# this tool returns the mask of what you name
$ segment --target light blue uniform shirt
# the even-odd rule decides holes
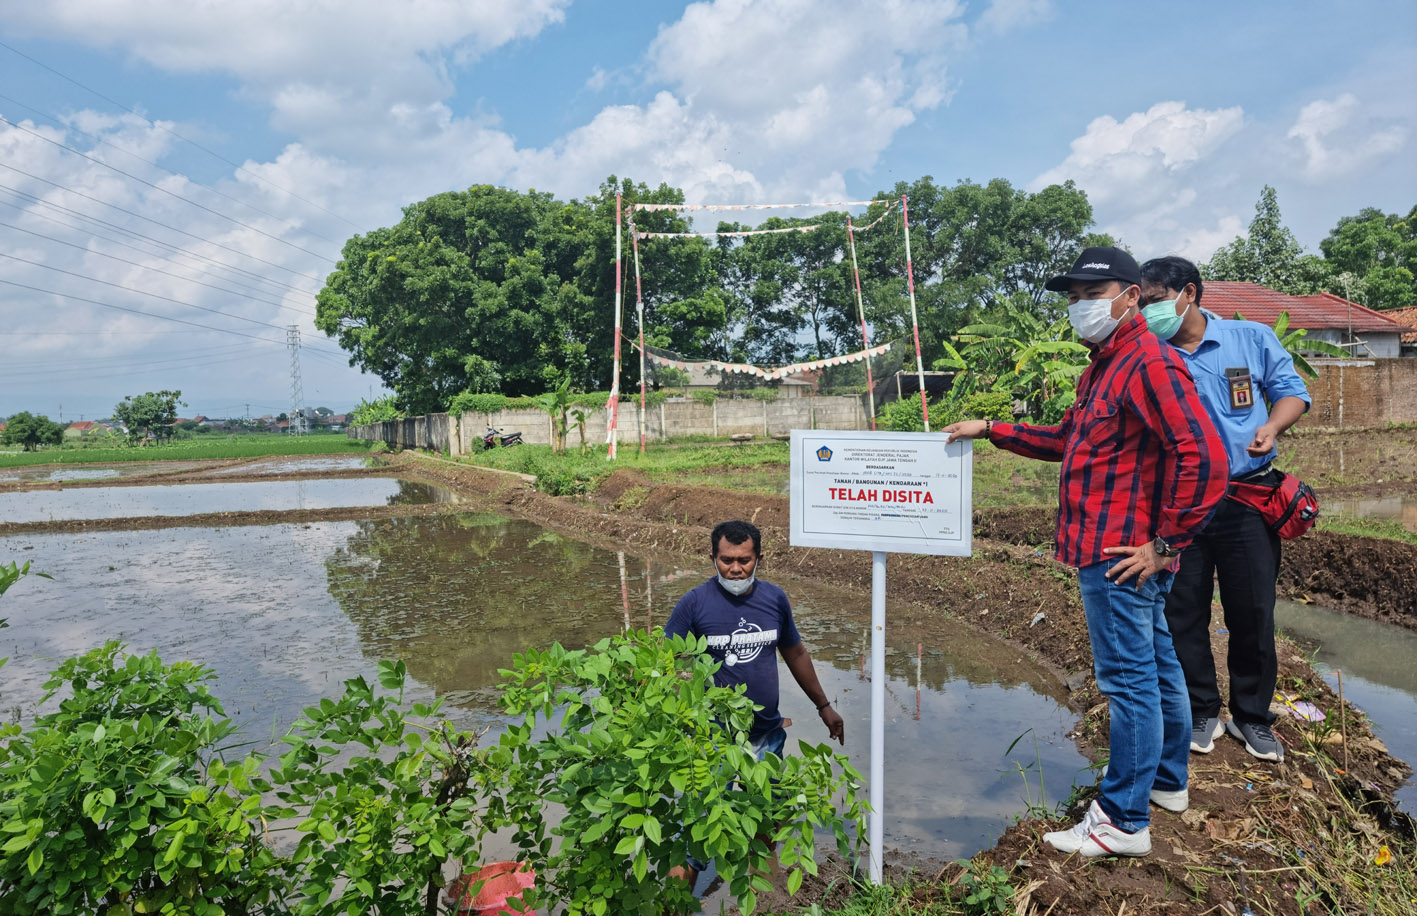
[[[1291,395],[1312,404],[1306,385],[1294,369],[1293,360],[1272,329],[1255,321],[1223,319],[1208,310],[1201,310],[1208,320],[1204,336],[1194,352],[1174,347],[1192,373],[1200,398],[1226,445],[1232,479],[1269,464],[1275,454],[1253,457],[1246,450],[1257,429],[1269,420],[1268,405]],[[1253,393],[1251,407],[1237,407],[1232,404],[1231,385],[1225,369],[1248,368]]]

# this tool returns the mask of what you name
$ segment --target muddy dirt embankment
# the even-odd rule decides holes
[[[1298,539],[1284,542],[1279,581],[1281,595],[1289,599],[1336,608],[1354,615],[1417,629],[1417,546],[1391,540],[1316,530]],[[1011,544],[1039,546],[1048,552],[1053,541],[1054,510],[1039,508],[1013,508],[976,511],[975,520],[975,536]]]

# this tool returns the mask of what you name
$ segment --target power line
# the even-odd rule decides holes
[[[197,202],[93,157],[67,145],[43,136],[42,134],[12,122],[0,115],[0,122],[67,151],[93,163],[109,169],[123,176],[218,217],[299,251],[332,263],[336,260],[303,247]]]
[[[320,282],[319,278],[279,264],[167,224],[52,181],[33,174],[6,162],[0,162],[0,166],[35,180],[142,220],[194,239],[295,275]]]
[[[130,292],[219,315],[225,317],[279,330],[284,328],[264,322],[212,308],[191,303],[117,283],[100,279],[92,276],[68,270],[0,251],[0,256],[23,263]]]
[[[272,305],[283,310],[292,311],[311,316],[315,315],[314,311],[288,306],[280,302],[253,296],[247,296],[233,290],[189,278],[127,259],[97,251],[87,247],[52,237],[0,220],[0,226],[35,236],[59,244],[68,246],[87,253],[114,260],[171,277],[187,283],[192,283],[233,295],[241,296],[245,299]]]
[[[212,331],[231,334],[268,343],[282,343],[231,329],[217,327],[170,316],[162,315],[79,296],[72,295],[0,278],[0,283],[19,288],[107,308],[136,314],[151,318],[179,323]]]
[[[190,365],[159,366],[127,368],[108,372],[86,372],[78,369],[75,374],[46,376],[46,380],[52,382],[69,382],[96,379],[121,378],[154,373],[171,373],[207,365],[216,365],[248,361],[248,356],[236,356],[223,359],[219,359],[202,362],[194,362]]]
[[[43,367],[16,369],[0,373],[0,379],[33,380],[42,379],[47,382],[62,381],[85,377],[98,373],[120,374],[145,369],[177,369],[201,367],[251,359],[252,354],[248,352],[219,356],[180,357],[168,360],[152,361],[135,360],[121,364],[95,366],[71,365],[64,367]]]
[[[171,252],[209,263],[224,270],[248,276],[257,282],[264,283],[277,289],[312,296],[313,292],[216,260],[213,258],[143,234],[130,229],[51,202],[0,183],[0,189],[37,205],[69,214],[88,223],[94,223],[136,239],[140,239]],[[206,270],[177,262],[170,257],[159,253],[150,252],[119,240],[110,238],[92,230],[70,225],[52,217],[7,201],[0,203],[24,214],[38,217],[79,232],[90,232],[93,236],[150,257],[157,257],[170,263],[211,276]],[[226,277],[218,277],[226,282],[245,287],[237,281]]]
[[[4,42],[0,40],[0,46],[96,96],[136,116],[154,128],[159,129],[233,167],[237,171],[248,175],[268,186],[280,191],[337,219],[358,230],[361,226],[290,190],[274,183],[171,129],[154,122],[130,107],[107,96]]]
[[[26,104],[9,96],[0,94],[0,99],[47,119],[67,133],[74,133],[89,139],[97,145],[106,146],[169,175],[180,178],[209,192],[245,207],[257,213],[279,220],[283,218],[204,183],[166,168],[159,163],[141,156],[100,136],[82,130],[67,122],[61,117]],[[329,238],[302,225],[301,231],[308,235],[336,245],[340,244],[337,240]]]

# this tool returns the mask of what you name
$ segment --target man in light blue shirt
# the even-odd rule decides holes
[[[1227,497],[1202,532],[1185,550],[1164,610],[1190,697],[1193,724],[1191,751],[1205,754],[1214,749],[1214,739],[1227,730],[1243,743],[1248,752],[1261,760],[1282,761],[1283,748],[1270,729],[1275,717],[1269,711],[1278,677],[1273,620],[1281,541],[1255,509]],[[1152,331],[1175,347],[1192,373],[1200,398],[1226,445],[1232,481],[1262,484],[1277,483],[1280,475],[1271,467],[1277,437],[1301,418],[1311,404],[1306,386],[1294,369],[1293,360],[1272,329],[1256,322],[1224,319],[1201,309],[1202,283],[1196,265],[1177,256],[1150,260],[1141,266],[1143,313]],[[1211,603],[1217,576],[1228,639],[1227,666],[1230,677],[1229,723],[1220,719],[1221,700],[1210,642]]]

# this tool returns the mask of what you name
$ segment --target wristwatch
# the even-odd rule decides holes
[[[1173,558],[1179,555],[1179,550],[1170,546],[1165,540],[1158,536],[1153,542],[1153,548],[1156,554],[1163,558]]]

